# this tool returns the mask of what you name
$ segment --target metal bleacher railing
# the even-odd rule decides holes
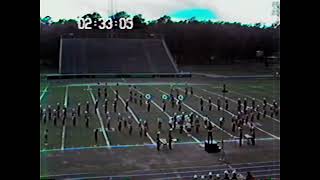
[[[41,77],[48,80],[61,79],[73,79],[92,78],[169,78],[167,77],[174,78],[179,78],[192,77],[192,74],[188,72],[183,72],[185,73],[113,73],[93,74],[53,74],[41,75],[44,77]]]

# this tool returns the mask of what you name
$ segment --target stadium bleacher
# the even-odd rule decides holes
[[[178,69],[171,58],[170,53],[166,48],[165,42],[161,39],[135,39],[113,38],[62,38],[60,44],[60,54],[59,73],[64,74],[83,74],[106,73],[177,73]]]

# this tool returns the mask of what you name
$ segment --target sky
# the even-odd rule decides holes
[[[280,2],[280,0],[112,0],[113,4],[110,0],[40,0],[40,17],[51,16],[54,21],[64,18],[65,19],[75,19],[78,17],[88,13],[97,12],[101,14],[112,14],[112,12],[121,11],[125,11],[131,15],[142,14],[146,20],[154,20],[164,15],[168,15],[172,17],[173,20],[191,19],[189,18],[194,17],[199,20],[227,21],[230,22],[238,22],[246,24],[258,23],[271,24],[278,19],[272,14],[272,2]]]

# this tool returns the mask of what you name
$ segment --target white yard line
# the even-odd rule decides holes
[[[62,133],[61,146],[61,150],[64,150],[65,142],[65,138],[66,126],[66,122],[63,126]],[[68,84],[66,87],[64,99],[64,106],[67,107],[68,103],[68,88],[69,90]]]
[[[237,137],[235,136],[221,128],[216,124],[214,122],[210,121],[213,125],[214,126],[215,126],[220,130],[229,135],[229,136],[233,138]],[[203,118],[205,118],[205,116],[204,116],[200,113],[189,106],[183,102],[181,103],[184,105],[192,111],[194,112]],[[158,88],[156,88],[157,90],[167,95],[169,95],[169,94],[163,91]]]
[[[156,103],[152,100],[150,101],[162,112],[168,117],[169,120],[171,117],[167,112],[161,110],[163,109]],[[190,135],[191,138],[195,141],[199,143],[201,143],[201,141],[197,139],[197,138],[193,136],[184,129],[183,129],[186,134]],[[138,90],[136,91],[144,96],[144,92],[143,94],[142,92]]]
[[[137,123],[138,125],[139,123],[139,121],[135,114],[132,110],[130,106],[129,105],[128,110],[133,117]],[[149,138],[152,143],[152,144],[156,145],[156,143],[149,134],[148,132],[146,133],[148,138]],[[123,99],[119,94],[118,96],[119,98],[123,104],[124,105],[125,105],[125,101]],[[116,94],[115,90],[111,87],[109,88],[114,92],[112,93]],[[143,124],[142,126],[144,127]]]
[[[95,109],[96,113],[97,111],[98,120],[99,118],[100,125],[103,130],[102,132],[105,140],[106,142],[107,147],[110,148],[110,142],[107,136],[104,126],[102,118],[100,114],[100,113],[99,109]],[[91,96],[93,102],[95,105],[96,100],[92,92],[92,90],[88,84],[88,86],[89,92]]]
[[[255,128],[276,139],[280,140],[280,137],[279,137],[268,132],[256,126]],[[229,111],[224,109],[224,108],[221,107],[221,109],[232,116],[235,116],[235,114],[233,114],[233,113]],[[202,98],[200,97],[194,93],[193,96],[197,97],[198,98]],[[217,107],[217,105],[213,103],[211,104]],[[204,101],[208,102],[205,98]]]
[[[62,131],[62,135],[61,148],[62,152],[64,150],[65,138],[66,125],[64,125]]]
[[[64,106],[67,107],[68,105],[68,92],[69,86],[67,85],[66,87],[64,99]]]
[[[44,90],[43,90],[41,95],[40,98],[40,103],[42,99],[47,91],[48,87],[48,85],[47,85]]]
[[[224,97],[223,96],[214,92],[209,91],[205,89],[199,88],[200,89],[203,91],[207,92],[207,93],[215,95],[220,97]],[[280,120],[270,117],[272,116],[266,115],[267,117],[279,123],[280,123]],[[225,98],[235,103],[236,103],[238,102],[233,99],[229,98],[228,98],[226,95]],[[251,105],[250,107],[249,105],[248,107],[252,109]]]

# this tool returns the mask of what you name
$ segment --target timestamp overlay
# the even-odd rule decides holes
[[[77,23],[78,29],[88,30],[89,29],[99,29],[104,30],[102,29],[110,30],[115,28],[124,30],[127,29],[133,29],[134,24],[133,23],[133,19],[131,18],[123,18],[115,19],[109,18],[105,19],[101,18],[97,18],[97,19],[87,17],[85,18],[79,18],[77,19]]]

